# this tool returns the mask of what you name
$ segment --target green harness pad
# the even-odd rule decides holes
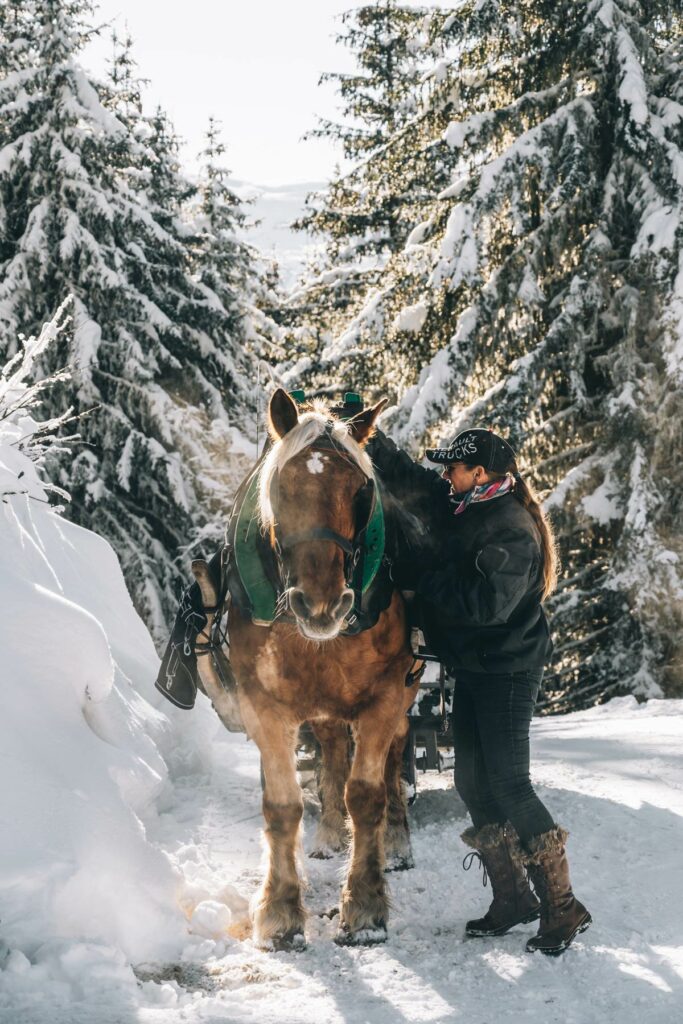
[[[262,543],[258,514],[258,496],[259,490],[258,473],[250,482],[238,513],[234,537],[234,563],[251,606],[251,616],[254,624],[266,626],[272,624],[276,616],[277,593],[265,569],[259,548]],[[365,535],[365,547],[363,565],[362,594],[366,592],[374,580],[382,562],[385,546],[385,520],[379,491],[375,485],[373,507]]]

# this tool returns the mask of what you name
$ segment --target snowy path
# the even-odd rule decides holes
[[[534,724],[535,777],[556,818],[571,829],[570,852],[575,888],[592,912],[596,923],[561,959],[527,955],[522,947],[533,926],[524,926],[496,940],[463,940],[463,920],[482,910],[489,896],[476,872],[463,873],[460,833],[466,822],[447,775],[429,777],[414,810],[415,871],[390,876],[394,905],[390,939],[384,947],[339,950],[332,942],[336,921],[315,915],[336,903],[341,862],[306,861],[310,922],[306,952],[267,954],[236,938],[218,942],[190,935],[181,965],[137,964],[137,984],[129,967],[83,970],[89,951],[81,948],[77,986],[52,984],[42,992],[18,989],[11,1024],[86,1024],[194,1024],[198,1022],[325,1022],[329,1024],[390,1024],[461,1021],[489,1024],[502,1020],[588,1024],[599,1022],[670,1024],[683,1018],[683,863],[683,702],[653,701],[639,707],[629,698],[595,710]],[[152,838],[163,846],[191,884],[182,897],[191,906],[206,898],[238,905],[235,890],[249,898],[260,878],[260,798],[256,749],[241,737],[220,733],[213,743],[211,771],[175,778],[173,803],[157,820]]]

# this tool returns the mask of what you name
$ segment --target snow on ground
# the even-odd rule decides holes
[[[342,858],[326,862],[304,859],[310,915],[306,952],[268,954],[253,947],[245,925],[247,905],[261,878],[259,760],[254,744],[224,731],[205,700],[192,713],[177,711],[152,689],[158,663],[151,641],[131,606],[115,557],[105,542],[51,512],[33,466],[16,448],[28,424],[0,422],[0,648],[4,681],[0,736],[0,1021],[4,1024],[188,1024],[219,1022],[363,1024],[528,1022],[666,1024],[681,1019],[683,988],[683,701],[619,699],[597,709],[533,723],[534,776],[556,819],[571,830],[570,853],[575,889],[592,911],[595,924],[559,959],[530,956],[523,949],[531,924],[496,939],[464,940],[463,921],[485,909],[490,895],[475,871],[463,872],[460,833],[467,822],[448,775],[424,775],[412,814],[416,869],[390,876],[393,905],[389,942],[381,948],[339,949],[332,943]],[[312,841],[314,799],[309,797],[305,843]]]

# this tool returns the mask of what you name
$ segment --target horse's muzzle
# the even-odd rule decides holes
[[[303,590],[292,586],[288,592],[289,606],[296,618],[299,630],[306,638],[321,641],[332,639],[339,635],[346,618],[354,605],[354,592],[349,588],[345,588],[335,601],[325,604],[321,602],[314,604],[306,596]]]

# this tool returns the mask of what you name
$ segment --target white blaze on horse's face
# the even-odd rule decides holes
[[[264,462],[260,478],[260,507],[262,524],[270,530],[272,541],[278,540],[283,550],[283,566],[288,576],[288,602],[302,636],[317,641],[331,640],[339,635],[353,606],[354,596],[346,581],[349,573],[348,555],[342,548],[353,544],[356,531],[356,496],[372,475],[372,465],[362,447],[382,406],[368,411],[347,424],[331,420],[329,412],[321,405],[299,416],[295,403],[280,389],[272,396],[269,413],[273,447]],[[324,452],[314,446],[325,444]]]

